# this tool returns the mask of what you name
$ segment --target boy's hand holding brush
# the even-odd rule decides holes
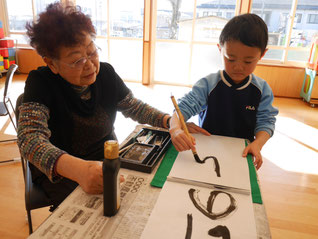
[[[201,161],[196,151],[195,144],[195,138],[191,135],[190,134],[187,126],[185,122],[182,114],[178,106],[174,97],[175,96],[171,96],[172,101],[175,108],[175,111],[170,121],[170,132],[172,141],[177,151],[183,151],[191,149],[193,153],[194,157],[197,162],[201,162]],[[190,129],[192,133],[202,133],[205,135],[210,135],[210,133],[196,125],[192,123],[188,124]]]

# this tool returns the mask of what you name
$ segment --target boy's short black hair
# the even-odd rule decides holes
[[[245,45],[252,47],[256,47],[260,49],[262,54],[265,52],[268,41],[268,29],[266,23],[258,15],[250,13],[234,16],[225,26],[222,31],[219,38],[219,42],[222,47],[226,41],[236,40],[241,42]]]

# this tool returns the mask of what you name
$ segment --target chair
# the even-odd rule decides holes
[[[13,77],[14,74],[18,67],[16,64],[11,64],[6,74],[6,78],[5,83],[3,98],[3,102],[0,102],[0,116],[4,116],[9,115],[9,117],[16,131],[17,131],[17,128],[15,123],[13,119],[9,110],[9,106],[11,106],[11,109],[14,114],[15,112],[15,111],[12,103],[10,97],[10,89]],[[0,142],[16,141],[15,140],[17,139],[11,139],[7,140],[1,140]]]
[[[31,215],[31,210],[49,206],[51,206],[49,198],[47,196],[43,190],[39,185],[34,184],[32,180],[32,176],[29,164],[31,163],[22,157],[22,154],[21,156],[21,160],[23,173],[25,184],[25,205],[27,212],[28,221],[29,229],[29,233],[30,235],[33,231]],[[18,98],[16,102],[16,108],[15,112],[16,116],[16,124],[18,127],[19,110],[19,106],[22,104],[23,100],[23,92]]]

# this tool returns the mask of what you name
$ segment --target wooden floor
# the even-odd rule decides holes
[[[261,184],[262,195],[266,209],[272,235],[274,239],[286,238],[291,239],[309,239],[318,238],[318,107],[312,108],[300,99],[275,98],[274,104],[280,111],[277,121],[275,134],[265,146],[262,151],[264,159],[264,164],[258,172]],[[0,163],[0,238],[26,238],[28,234],[28,226],[24,202],[24,184],[20,162]],[[177,98],[183,95],[187,88],[158,85],[151,87],[147,87],[132,83],[127,83],[137,97],[162,110],[171,113],[172,105],[170,98],[171,92]],[[134,129],[136,123],[118,114],[115,126],[116,132],[120,142]],[[16,143],[0,143],[0,161],[9,160],[20,156]],[[15,138],[14,130],[7,117],[0,117],[0,139]],[[35,229],[49,215],[48,208],[32,210],[33,225]],[[25,75],[15,75],[12,98],[15,99],[23,91]],[[3,89],[4,77],[0,81],[0,89]]]

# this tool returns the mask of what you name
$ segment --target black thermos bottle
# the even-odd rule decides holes
[[[103,173],[103,185],[104,189],[103,193],[104,203],[104,216],[110,217],[114,215],[118,212],[120,205],[120,186],[119,171],[120,167],[119,150],[119,146],[117,140],[110,140],[105,142],[104,147]]]

